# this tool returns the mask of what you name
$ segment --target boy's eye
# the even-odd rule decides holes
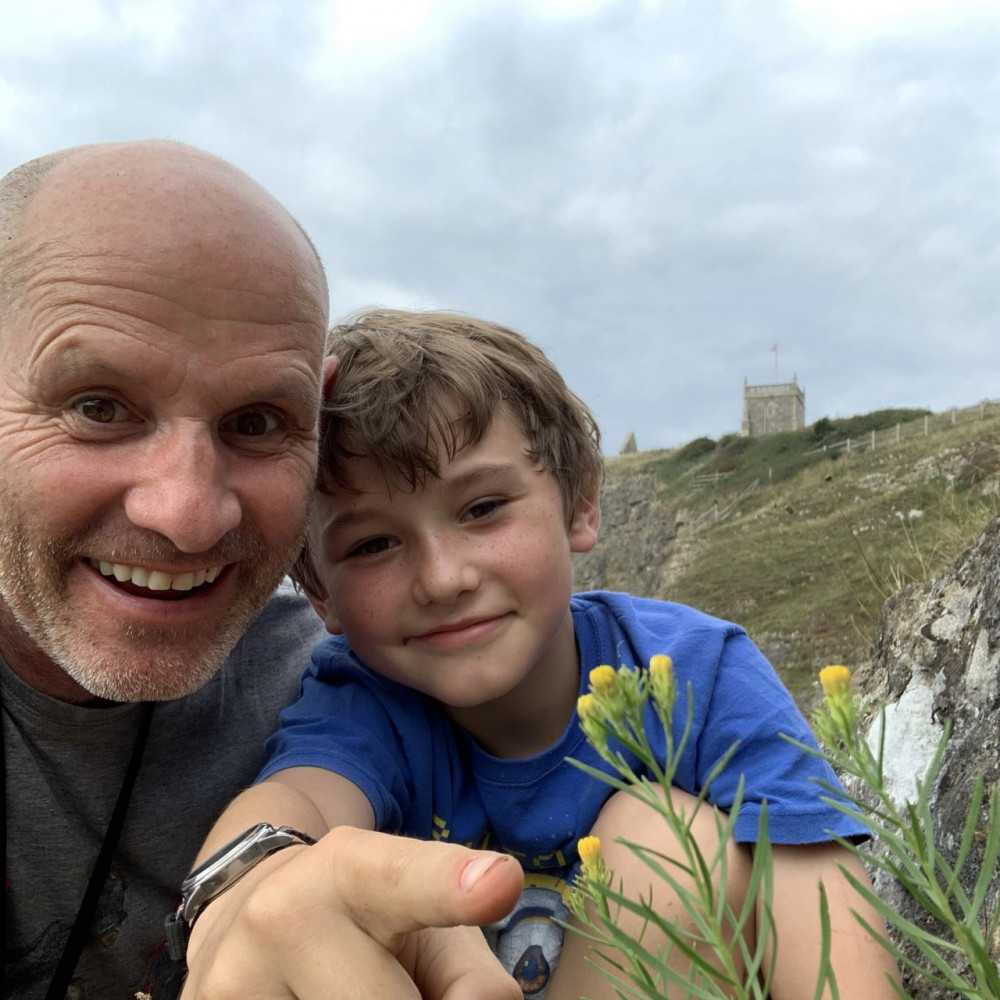
[[[496,512],[506,502],[500,498],[488,498],[477,501],[468,507],[463,515],[463,519],[474,520],[485,518]]]
[[[386,537],[377,537],[368,539],[352,547],[349,552],[349,556],[367,556],[376,555],[388,550],[392,544],[391,540]]]

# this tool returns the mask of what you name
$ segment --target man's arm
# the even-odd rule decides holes
[[[524,882],[519,864],[511,857],[372,832],[374,816],[367,798],[347,779],[315,767],[286,770],[241,794],[216,823],[199,857],[199,861],[261,820],[292,827],[317,838],[317,845],[285,848],[258,864],[240,881],[208,905],[193,926],[188,951],[189,972],[182,1000],[223,1000],[246,996],[327,1000],[360,996],[425,997],[434,1000],[520,1000],[520,991],[489,950],[478,927],[510,912]]]
[[[809,1000],[814,994],[822,946],[819,885],[821,880],[826,890],[831,926],[831,963],[842,998],[863,997],[867,1000],[897,1000],[898,996],[890,981],[899,981],[895,960],[867,933],[853,913],[858,912],[871,927],[884,930],[882,918],[852,887],[841,869],[845,869],[863,883],[870,881],[859,857],[833,842],[812,845],[772,846],[774,865],[773,915],[777,930],[778,949],[772,984],[772,1000]]]

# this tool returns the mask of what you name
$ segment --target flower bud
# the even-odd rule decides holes
[[[599,714],[599,708],[596,697],[592,694],[587,693],[579,697],[577,703],[577,713],[581,720],[586,720],[596,718]]]
[[[650,657],[649,668],[650,674],[655,677],[660,676],[668,678],[673,676],[673,664],[670,656],[663,654],[658,654]]]
[[[601,665],[592,669],[589,674],[589,683],[591,691],[595,694],[601,695],[610,693],[613,689],[617,680],[617,673],[615,669],[609,665]]]
[[[820,671],[819,678],[824,694],[829,698],[838,698],[849,691],[851,675],[850,669],[843,665],[830,665],[825,667]]]
[[[600,838],[595,836],[586,836],[579,839],[578,844],[578,852],[584,867],[592,871],[597,869],[600,865],[603,859],[602,854],[602,847]]]
[[[658,654],[651,657],[649,663],[649,684],[653,699],[662,711],[669,713],[672,709],[676,692],[672,659],[668,655]]]

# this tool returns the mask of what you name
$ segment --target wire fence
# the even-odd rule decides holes
[[[815,454],[819,452],[840,452],[847,454],[888,448],[895,444],[973,421],[980,421],[1000,416],[1000,398],[983,401],[973,406],[953,409],[936,414],[929,414],[911,421],[898,423],[893,427],[823,445],[811,450],[806,454]],[[730,516],[744,498],[757,491],[761,481],[757,479],[723,507],[718,501],[687,523],[692,530],[723,520]],[[730,472],[718,472],[696,476],[692,482],[696,486],[716,485]]]
[[[717,501],[712,506],[689,522],[690,529],[694,531],[708,523],[715,523],[728,517],[743,499],[756,491],[759,487],[760,483],[759,479],[755,479],[751,484],[742,491],[731,501],[722,508]]]
[[[837,442],[824,444],[806,453],[813,454],[820,452],[842,452],[846,454],[869,450],[879,450],[919,436],[928,436],[934,432],[974,421],[987,419],[1000,415],[1000,399],[984,400],[972,407],[956,408],[936,414],[929,414],[911,421],[898,423],[893,427],[867,433],[857,437],[850,437]]]

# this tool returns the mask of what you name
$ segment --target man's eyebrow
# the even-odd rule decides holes
[[[273,399],[288,399],[297,405],[318,413],[320,400],[319,395],[319,381],[309,382],[308,387],[302,378],[273,381],[254,392],[254,398],[241,406],[252,405],[257,401],[266,402]]]
[[[107,377],[112,381],[135,377],[136,371],[142,367],[134,363],[131,367],[114,363],[101,354],[91,351],[85,346],[73,344],[49,354],[42,356],[40,360],[43,368],[54,368],[71,378],[85,376],[92,377],[98,375]]]
[[[61,374],[71,379],[101,377],[112,383],[144,378],[146,367],[140,360],[131,358],[123,364],[91,350],[88,345],[73,344],[66,347],[53,360]],[[287,399],[297,406],[310,411],[319,411],[319,379],[307,379],[268,372],[269,381],[258,385],[246,402],[240,403],[239,407],[252,406],[258,402],[264,403],[270,400]]]

